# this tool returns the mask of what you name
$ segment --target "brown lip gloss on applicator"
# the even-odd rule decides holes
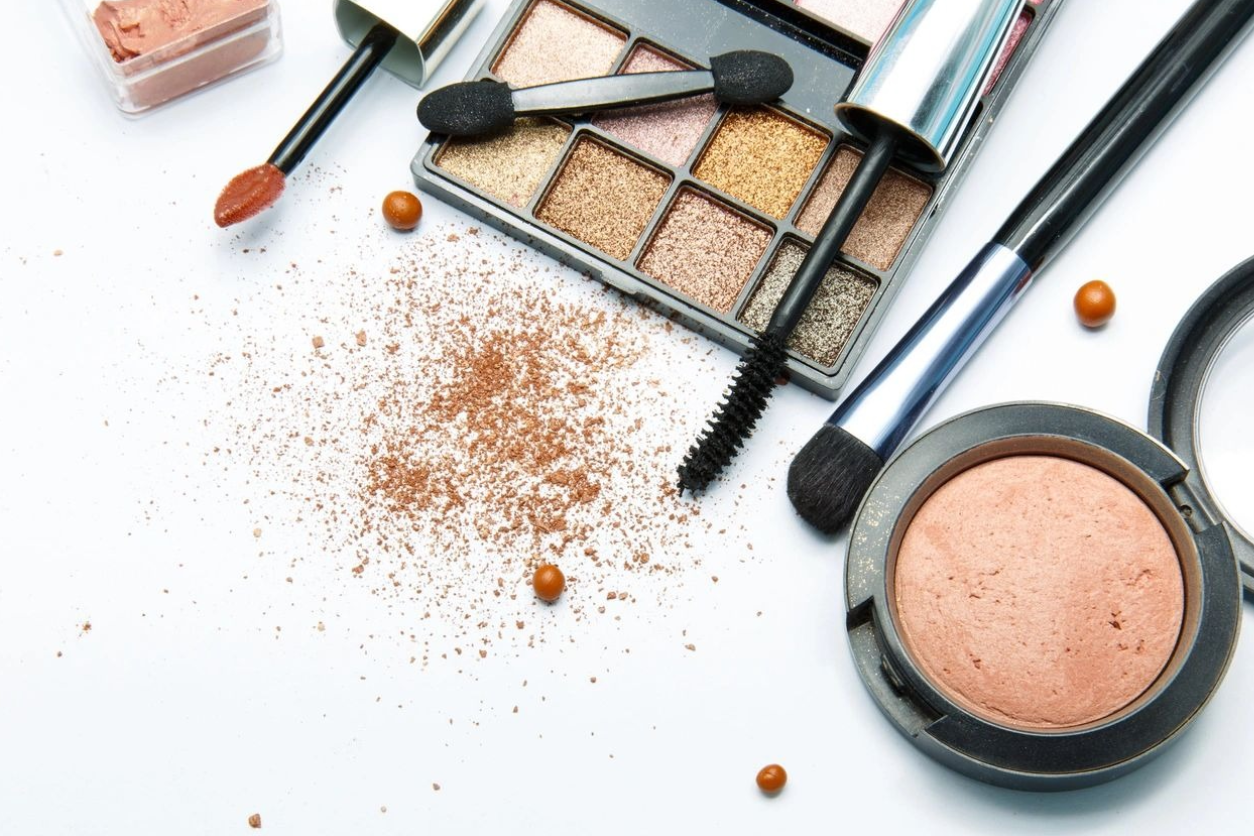
[[[287,176],[296,168],[376,69],[381,65],[414,87],[422,85],[483,5],[483,0],[445,0],[432,4],[406,4],[407,16],[392,23],[367,7],[381,5],[395,14],[397,10],[387,3],[360,3],[341,0],[334,5],[337,23],[343,36],[355,48],[346,63],[265,162],[234,177],[222,191],[215,206],[214,220],[222,229],[247,220],[273,206],[284,193]]]

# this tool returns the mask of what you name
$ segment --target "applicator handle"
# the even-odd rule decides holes
[[[286,175],[291,173],[305,157],[325,131],[373,72],[385,59],[399,38],[398,32],[387,24],[378,22],[363,38],[342,68],[273,152],[268,161]]]
[[[1044,267],[1098,209],[1131,169],[1243,38],[1254,15],[1254,0],[1202,0],[1196,1],[1015,210],[993,240],[1017,252],[1034,273]]]
[[[666,102],[713,91],[715,87],[714,75],[706,69],[689,71],[638,73],[576,80],[513,90],[512,95],[515,112],[517,116],[580,113]]]

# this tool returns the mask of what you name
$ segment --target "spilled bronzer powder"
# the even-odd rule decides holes
[[[1150,507],[1125,485],[1094,467],[1058,457],[1025,455],[994,460],[959,473],[925,501],[909,525],[898,552],[894,575],[897,622],[908,650],[932,682],[953,701],[994,722],[1036,730],[1064,729],[1094,723],[1122,711],[1148,690],[1161,675],[1177,645],[1185,609],[1182,567],[1169,535]]]

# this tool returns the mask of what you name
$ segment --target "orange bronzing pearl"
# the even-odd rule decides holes
[[[533,586],[537,596],[544,601],[551,603],[557,600],[561,595],[565,586],[565,579],[563,573],[554,565],[543,565],[536,570],[533,580]]]
[[[1076,314],[1081,323],[1088,328],[1096,328],[1105,325],[1114,315],[1116,308],[1116,298],[1112,289],[1104,281],[1090,281],[1082,286],[1075,296],[1074,303]]]
[[[394,191],[387,195],[382,206],[382,213],[388,224],[398,231],[410,231],[416,228],[421,218],[423,209],[421,202],[417,196],[407,191]]]
[[[761,769],[756,778],[757,784],[762,791],[769,794],[776,794],[784,788],[787,780],[787,774],[783,767],[777,764],[771,764]]]

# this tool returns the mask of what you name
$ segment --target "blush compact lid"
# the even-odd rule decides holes
[[[1254,585],[1254,547],[1244,506],[1254,445],[1248,440],[1248,400],[1254,396],[1254,258],[1219,279],[1191,308],[1168,343],[1153,384],[1148,433],[1082,407],[1058,404],[1012,402],[960,415],[926,432],[890,460],[869,489],[851,531],[846,567],[847,632],[858,672],[882,711],[911,742],[937,760],[976,779],[1017,789],[1064,790],[1092,785],[1126,774],[1165,750],[1203,709],[1222,681],[1239,637],[1242,591]]]
[[[1254,595],[1254,521],[1244,505],[1225,499],[1224,488],[1239,480],[1248,485],[1249,471],[1241,466],[1254,463],[1254,456],[1234,456],[1224,442],[1249,425],[1249,411],[1238,415],[1237,408],[1254,390],[1254,259],[1250,259],[1233,269],[1215,284],[1195,303],[1177,327],[1158,365],[1151,394],[1148,422],[1149,432],[1176,453],[1190,469],[1180,489],[1186,497],[1186,513],[1203,515],[1211,524],[1221,521],[1229,525],[1246,592]],[[1242,447],[1254,451],[1254,444],[1246,434]]]

